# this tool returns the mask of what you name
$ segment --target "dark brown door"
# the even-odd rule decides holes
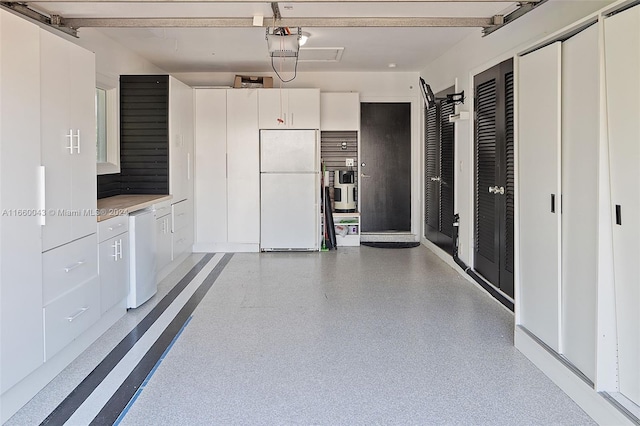
[[[411,183],[410,179],[411,165],[411,103],[361,103],[361,178],[359,182],[361,199],[361,219],[363,232],[409,232],[411,228]]]
[[[436,106],[425,111],[425,233],[425,237],[452,255],[453,244],[454,186],[454,124],[449,121],[449,115],[454,113],[454,104],[438,99]],[[437,94],[436,98],[445,98],[447,94],[455,93],[453,87]]]
[[[512,298],[514,294],[514,232],[514,131],[513,62],[509,60],[498,65],[474,77],[476,115],[475,120],[476,163],[475,190],[475,260],[474,269],[495,286]]]

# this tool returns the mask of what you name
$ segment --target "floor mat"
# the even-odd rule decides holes
[[[417,247],[421,244],[418,242],[361,242],[361,245],[377,248],[410,248]]]

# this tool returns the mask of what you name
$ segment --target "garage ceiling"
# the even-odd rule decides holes
[[[333,71],[386,71],[417,72],[471,33],[481,33],[485,24],[498,23],[503,15],[507,21],[547,1],[533,0],[528,2],[473,0],[369,1],[327,1],[300,0],[274,3],[283,18],[275,26],[302,26],[302,31],[309,34],[308,42],[301,50],[297,69],[302,72]],[[59,14],[62,24],[77,27],[80,39],[87,24],[142,56],[159,67],[171,73],[202,72],[270,72],[272,67],[265,40],[265,26],[273,26],[272,2],[231,1],[148,0],[137,1],[74,0],[65,2],[43,1],[26,4],[49,18]],[[292,70],[293,60],[275,59],[275,66]],[[256,15],[264,17],[263,26],[253,26]],[[148,18],[168,18],[148,22]],[[97,18],[89,21],[78,18]],[[460,18],[477,18],[464,21]],[[400,18],[389,22],[389,18]]]

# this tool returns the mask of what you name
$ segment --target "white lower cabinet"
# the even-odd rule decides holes
[[[97,264],[98,256],[97,235],[93,234],[44,253],[43,254],[43,305],[44,323],[45,361],[49,359],[71,342],[99,319],[101,315],[100,298],[100,284]]]
[[[93,278],[97,275],[96,234],[89,236],[44,253],[43,254],[43,305],[46,305],[81,284]]]
[[[154,206],[156,213],[156,263],[157,267],[155,271],[159,272],[171,263],[172,257],[172,219],[171,204],[168,202]]]
[[[129,288],[129,251],[128,216],[123,215],[99,223],[98,267],[100,280],[100,310],[101,314],[105,313],[119,302],[126,298]]]
[[[184,200],[172,205],[172,220],[171,249],[172,260],[176,259],[189,250],[193,243],[193,210],[191,200]]]
[[[100,293],[99,280],[97,275],[44,307],[44,319],[45,361],[50,359],[92,325],[100,318]]]

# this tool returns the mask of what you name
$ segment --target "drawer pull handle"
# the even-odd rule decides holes
[[[112,231],[123,226],[123,223],[120,223],[116,225],[108,228],[109,231]]]
[[[74,148],[73,143],[73,139],[75,136],[72,129],[69,129],[69,132],[65,137],[69,139],[69,143],[67,147],[65,148],[69,150],[69,154],[73,154],[73,150]]]
[[[85,264],[85,261],[79,261],[74,264],[74,265],[66,267],[64,269],[66,273],[70,272],[79,267]]]
[[[86,312],[89,308],[88,306],[86,307],[82,307],[76,314],[66,318],[69,322],[71,322]]]

